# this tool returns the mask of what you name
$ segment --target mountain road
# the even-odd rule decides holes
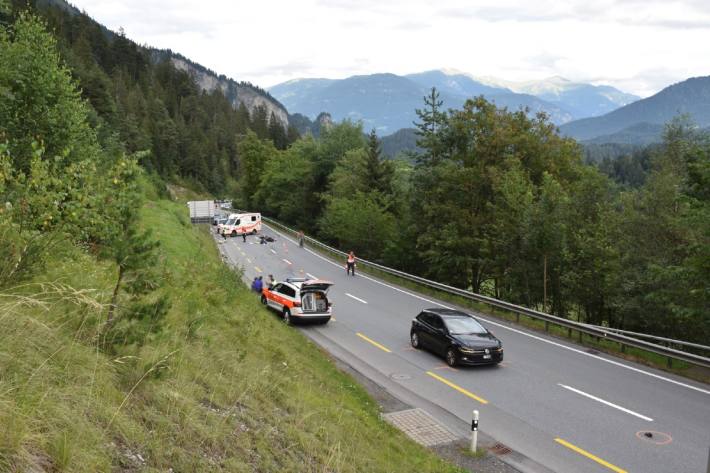
[[[261,246],[257,237],[227,239],[219,248],[230,263],[243,269],[246,280],[271,274],[278,280],[291,276],[326,279],[335,283],[328,294],[333,306],[333,317],[327,325],[298,326],[306,335],[344,361],[363,366],[395,386],[397,391],[425,400],[462,422],[470,423],[472,409],[480,410],[482,432],[547,469],[558,472],[641,472],[646,473],[705,472],[710,444],[710,386],[587,349],[581,346],[470,311],[503,342],[505,360],[498,366],[449,368],[437,355],[412,348],[409,342],[410,321],[424,308],[437,307],[458,308],[453,305],[359,272],[355,277],[346,275],[345,261],[335,261],[307,248],[301,248],[289,237],[265,226],[263,233],[273,236],[274,242]]]

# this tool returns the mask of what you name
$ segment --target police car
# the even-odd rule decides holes
[[[269,287],[265,287],[262,291],[261,302],[280,313],[286,323],[291,324],[295,321],[305,321],[325,324],[330,320],[332,305],[327,296],[328,290],[334,283],[317,279],[295,278],[288,278],[283,281],[278,281]]]

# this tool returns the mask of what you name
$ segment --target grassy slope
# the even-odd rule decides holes
[[[206,229],[199,230],[189,225],[184,205],[153,199],[143,208],[143,224],[153,229],[160,242],[172,306],[163,332],[152,337],[142,348],[127,347],[121,355],[112,357],[96,350],[96,335],[106,310],[79,301],[83,296],[45,287],[44,305],[8,306],[18,298],[0,297],[0,471],[29,471],[32,464],[40,471],[191,471],[368,472],[457,471],[412,442],[380,420],[377,406],[350,377],[340,372],[314,344],[262,308],[255,297],[222,264]],[[105,304],[109,298],[116,269],[107,263],[98,263],[79,249],[69,248],[54,256],[42,280],[60,281],[76,288],[93,288],[92,297]],[[38,293],[37,285],[19,292]]]

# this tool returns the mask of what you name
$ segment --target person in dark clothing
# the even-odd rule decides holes
[[[263,285],[262,277],[260,276],[257,278],[256,279],[254,285],[254,291],[260,294],[262,293]]]
[[[244,242],[246,242],[246,232],[244,232],[242,233],[243,241]]]
[[[255,277],[253,281],[251,286],[251,290],[257,292],[257,285],[258,277]]]

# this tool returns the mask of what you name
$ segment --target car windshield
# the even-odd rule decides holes
[[[482,334],[486,333],[486,329],[475,320],[469,317],[462,317],[460,318],[448,318],[445,322],[449,331],[452,335],[473,334]]]
[[[234,225],[234,222],[237,220],[235,219],[228,219],[226,222],[226,224],[232,226],[230,225]]]

